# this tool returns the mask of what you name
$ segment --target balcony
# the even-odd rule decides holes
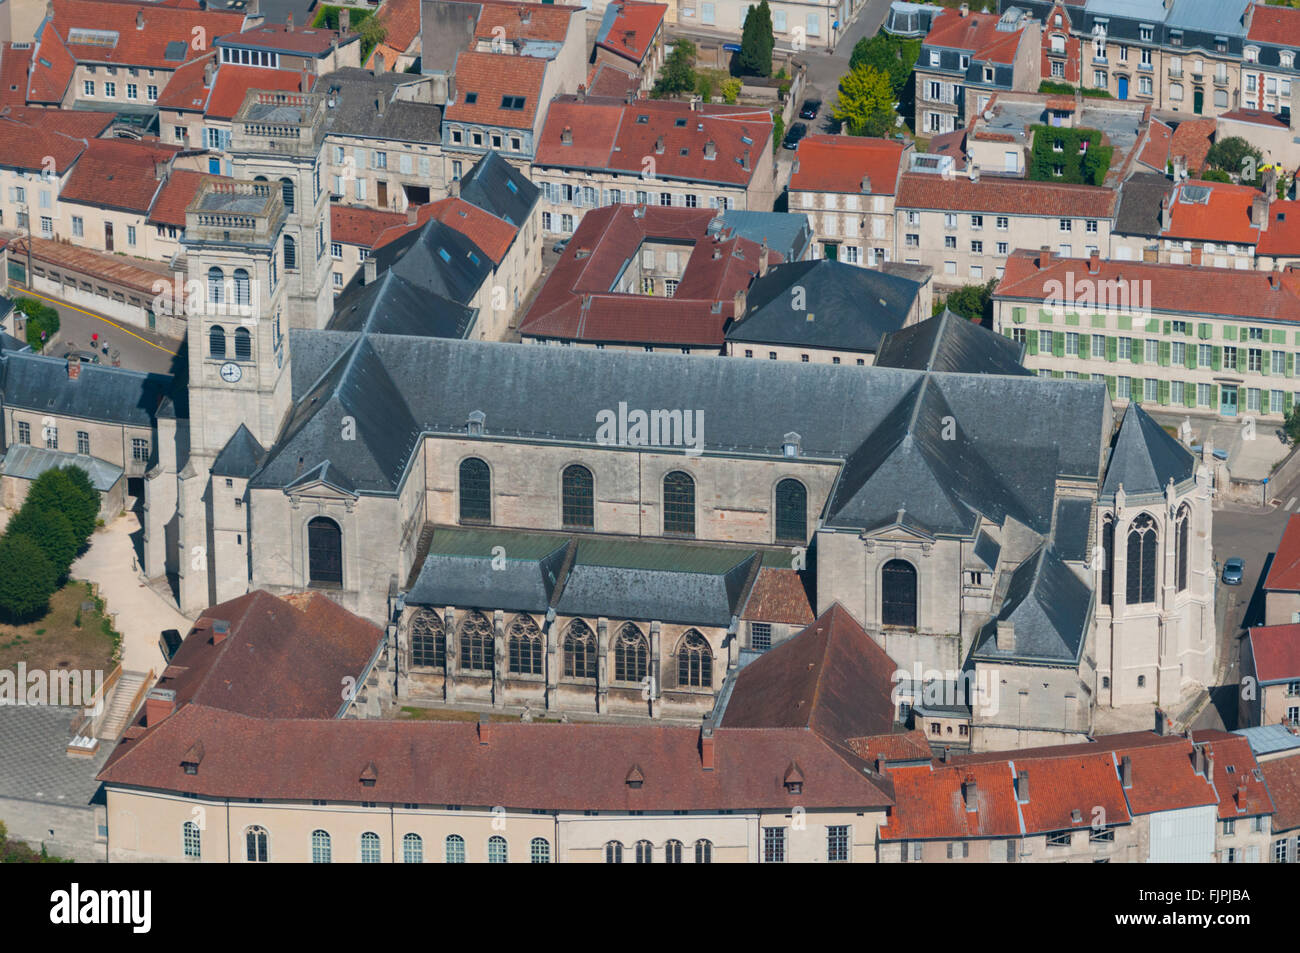
[[[1225,73],[1223,74],[1216,74],[1213,79],[1214,86],[1221,86],[1226,87],[1229,82],[1229,76]]]
[[[1181,67],[1174,67],[1170,66],[1168,72],[1169,78],[1176,80],[1181,80],[1185,74]]]

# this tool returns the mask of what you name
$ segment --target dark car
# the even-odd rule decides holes
[[[788,131],[785,136],[783,142],[783,148],[791,150],[796,149],[801,139],[807,135],[807,126],[803,123],[795,123]]]
[[[557,253],[562,254],[565,250],[569,242],[570,238],[564,238],[554,244],[552,250]]]
[[[92,351],[75,350],[66,352],[61,356],[65,360],[71,360],[75,359],[82,363],[100,363],[99,355]]]
[[[1244,569],[1244,561],[1239,557],[1232,557],[1226,560],[1222,573],[1222,582],[1227,585],[1241,585],[1243,581]]]
[[[804,101],[800,109],[799,114],[800,118],[812,120],[816,119],[823,103],[819,100],[808,99]]]

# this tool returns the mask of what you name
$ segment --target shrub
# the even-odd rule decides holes
[[[722,93],[725,103],[730,104],[735,104],[738,100],[742,87],[741,80],[732,78],[725,81],[722,86]]]
[[[28,537],[38,545],[54,569],[58,578],[64,577],[84,540],[77,537],[67,516],[60,510],[42,508],[38,506],[24,505],[12,519],[6,529],[6,534]]]
[[[85,471],[77,466],[47,471],[34,480],[24,503],[24,509],[30,507],[61,512],[65,515],[78,542],[78,549],[89,538],[95,527],[99,509],[99,493],[93,488]]]
[[[15,310],[26,316],[26,342],[36,350],[40,350],[44,343],[53,341],[60,328],[60,319],[56,309],[34,298],[24,297],[15,301]],[[42,331],[46,333],[43,341]]]
[[[696,86],[696,76],[694,68],[696,48],[692,42],[683,38],[676,38],[674,42],[672,51],[665,60],[653,90],[655,97],[673,96],[684,92],[693,91]]]
[[[55,590],[57,581],[56,571],[38,544],[29,536],[6,533],[0,540],[0,609],[14,620],[31,618],[40,614],[47,608],[49,599]]]

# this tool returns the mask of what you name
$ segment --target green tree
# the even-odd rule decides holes
[[[744,22],[740,50],[734,60],[734,75],[749,75],[767,77],[771,75],[774,38],[771,14],[767,0],[763,0],[756,6],[750,6]]]
[[[1300,400],[1293,405],[1290,412],[1286,414],[1284,425],[1284,430],[1292,443],[1300,442]]]
[[[36,350],[40,350],[44,343],[52,342],[60,328],[60,320],[57,310],[35,298],[23,297],[15,301],[15,309],[26,317],[26,336],[28,344]],[[46,333],[43,341],[41,332]]]
[[[32,618],[43,612],[56,587],[57,573],[37,542],[27,536],[6,533],[0,540],[0,610],[15,620]]]
[[[370,16],[360,23],[356,30],[361,38],[362,46],[362,57],[367,56],[371,50],[385,40],[387,36],[387,26],[376,16]]]
[[[857,136],[886,137],[892,135],[896,124],[895,102],[887,74],[865,64],[852,70],[841,80],[839,96],[833,112],[835,118],[846,125],[850,134]]]
[[[742,89],[742,84],[740,80],[733,78],[725,81],[722,86],[722,93],[725,103],[730,104],[734,104],[737,102]]]
[[[933,309],[935,314],[940,314],[945,307],[957,314],[971,320],[991,323],[993,294],[998,279],[992,279],[986,283],[966,285],[949,293],[943,302],[936,302]]]
[[[888,74],[895,100],[902,99],[916,61],[919,56],[921,44],[920,39],[906,39],[881,32],[871,37],[864,37],[855,45],[850,58],[850,70],[865,65]]]
[[[1263,162],[1262,152],[1240,136],[1233,136],[1218,141],[1213,144],[1206,156],[1206,165],[1210,168],[1218,169],[1237,177],[1242,184],[1255,186],[1259,184],[1259,175]],[[1252,175],[1246,176],[1245,171],[1250,171]]]
[[[76,537],[79,549],[94,530],[99,511],[99,493],[93,488],[85,471],[78,467],[47,470],[34,480],[28,492],[24,508],[30,507],[61,512],[67,519]]]
[[[12,519],[6,528],[6,533],[30,538],[38,545],[53,567],[58,578],[64,578],[84,539],[78,539],[67,516],[62,511],[24,505]]]
[[[655,97],[666,97],[692,91],[696,88],[696,78],[694,67],[697,47],[688,39],[678,38],[674,42],[673,50],[665,60],[653,90]]]

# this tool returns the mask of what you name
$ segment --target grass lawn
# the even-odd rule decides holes
[[[14,671],[19,661],[24,661],[29,669],[54,670],[63,668],[79,670],[103,670],[106,674],[117,664],[114,656],[118,641],[109,629],[108,620],[99,607],[80,613],[80,626],[76,624],[82,602],[95,602],[87,583],[79,581],[70,581],[50,598],[50,609],[44,617],[36,621],[17,626],[0,623],[0,670]]]

